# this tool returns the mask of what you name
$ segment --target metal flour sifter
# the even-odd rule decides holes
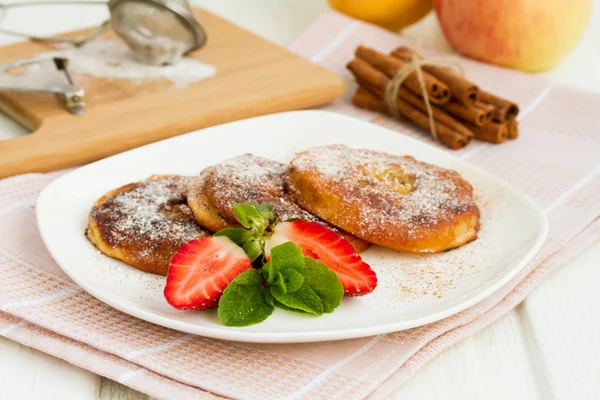
[[[12,8],[45,5],[74,5],[107,5],[110,11],[110,19],[102,24],[88,36],[71,39],[50,36],[44,37],[0,28],[0,33],[13,35],[28,38],[33,40],[72,44],[78,47],[94,39],[107,29],[112,28],[119,37],[130,47],[138,61],[156,66],[173,64],[177,63],[182,56],[203,46],[206,41],[206,35],[187,0],[147,0],[69,1],[56,0],[50,1],[39,1],[35,0],[11,3],[0,3],[0,13]]]

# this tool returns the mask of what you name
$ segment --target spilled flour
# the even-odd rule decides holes
[[[215,75],[216,67],[201,62],[193,58],[183,57],[177,64],[165,66],[154,66],[141,63],[135,60],[133,53],[125,43],[114,40],[97,40],[89,43],[80,48],[66,47],[60,50],[41,54],[39,56],[44,58],[49,57],[63,57],[69,59],[69,70],[76,73],[89,75],[95,77],[118,79],[127,79],[137,82],[156,79],[168,79],[178,88],[184,88],[190,84]]]

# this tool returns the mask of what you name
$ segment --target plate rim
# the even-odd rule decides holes
[[[194,325],[132,306],[125,305],[109,296],[105,296],[102,290],[97,289],[85,279],[81,279],[75,271],[67,266],[61,256],[49,243],[52,243],[44,224],[44,199],[54,191],[53,187],[59,187],[62,181],[73,178],[100,163],[108,162],[115,158],[127,157],[132,153],[143,151],[149,147],[158,146],[165,142],[197,134],[205,134],[207,130],[216,130],[226,126],[234,125],[258,119],[285,118],[290,115],[322,114],[329,118],[344,119],[356,124],[365,125],[397,134],[387,128],[374,125],[369,122],[332,112],[320,110],[302,110],[278,113],[255,117],[202,129],[155,142],[108,157],[80,167],[61,176],[46,186],[39,195],[36,204],[36,216],[37,226],[44,244],[54,260],[68,277],[89,294],[106,304],[122,312],[140,319],[168,328],[205,337],[223,340],[254,343],[305,343],[359,338],[400,331],[421,326],[444,319],[467,309],[483,300],[500,289],[520,272],[541,248],[548,234],[548,220],[541,208],[527,195],[521,192],[500,178],[466,161],[424,142],[404,135],[401,139],[415,142],[422,146],[428,146],[429,150],[457,160],[498,183],[520,197],[535,214],[540,223],[540,229],[534,244],[519,262],[487,289],[458,303],[454,306],[410,321],[387,324],[383,326],[362,327],[302,332],[260,332],[244,331],[244,328],[230,329],[223,329],[198,325]]]

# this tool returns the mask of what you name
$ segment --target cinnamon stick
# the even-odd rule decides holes
[[[508,136],[508,128],[507,123],[502,123],[492,122],[487,125],[481,127],[473,125],[469,125],[469,127],[473,132],[476,139],[482,140],[497,144],[505,142]]]
[[[508,121],[507,120],[508,128],[508,138],[513,139],[514,139],[518,138],[519,134],[518,133],[518,123],[516,119],[512,119]]]
[[[495,109],[493,105],[483,103],[479,101],[472,103],[477,107],[481,109],[485,110],[485,117],[488,121],[488,122],[492,120],[494,111]]]
[[[434,121],[441,123],[451,129],[466,137],[472,139],[474,135],[472,131],[453,117],[445,112],[436,105],[431,105]],[[428,112],[427,108],[423,99],[404,88],[399,88],[399,100],[403,100],[427,114]],[[357,78],[358,83],[363,87],[383,101],[384,93],[379,89]]]
[[[432,104],[431,106],[434,120],[439,122],[448,127],[458,132],[466,137],[472,138],[474,135],[472,131],[459,121],[438,106]],[[422,98],[403,88],[399,88],[399,97],[426,113],[428,112],[425,102]]]
[[[444,83],[449,87],[452,93],[452,96],[465,105],[469,105],[478,100],[479,88],[473,83],[458,75],[451,72],[445,68],[434,66],[423,66],[423,70],[424,70]],[[396,49],[391,53],[393,57],[409,62],[413,54],[413,51],[407,47],[401,46]]]
[[[366,89],[361,87],[357,91],[352,100],[353,104],[359,107],[371,110],[389,114],[390,112],[386,103],[370,92]],[[452,149],[460,149],[466,146],[470,141],[470,137],[466,137],[444,125],[436,121],[435,123],[436,133],[439,141]],[[414,107],[403,100],[398,100],[397,103],[398,110],[405,118],[422,128],[430,132],[429,118],[427,114]]]
[[[351,71],[360,85],[378,96],[380,100],[384,99],[385,88],[389,81],[388,77],[380,71],[376,69],[366,62],[360,59],[355,59],[347,64],[347,68]],[[442,110],[440,107],[432,104],[431,106],[434,120],[439,122],[456,131],[466,137],[472,138],[473,134],[470,130],[450,115]],[[428,112],[423,98],[400,86],[398,93],[398,97],[413,106],[426,113]]]
[[[364,82],[384,92],[390,80],[388,76],[365,61],[357,58],[350,61],[346,66],[358,81]]]
[[[488,108],[480,108],[473,103],[467,106],[455,100],[451,100],[451,101],[439,107],[443,108],[447,112],[465,121],[478,126],[484,126],[490,122],[492,115],[492,111]]]
[[[355,52],[356,57],[365,61],[384,73],[390,78],[394,76],[399,70],[405,66],[406,62],[376,51],[376,50],[359,45]],[[447,85],[440,81],[436,78],[426,72],[423,72],[424,81],[427,94],[431,103],[438,104],[445,104],[450,100],[451,92]],[[422,95],[422,90],[416,73],[413,72],[404,80],[403,85],[414,93]]]
[[[483,91],[480,91],[479,96],[479,100],[484,103],[490,104],[495,107],[493,118],[494,121],[499,122],[504,122],[516,118],[519,112],[518,106],[514,103],[487,92]]]

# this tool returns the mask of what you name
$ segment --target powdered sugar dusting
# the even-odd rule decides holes
[[[190,84],[215,75],[216,67],[201,62],[193,58],[183,57],[176,64],[165,66],[154,66],[137,62],[132,51],[124,42],[113,40],[97,40],[88,43],[80,48],[66,47],[61,50],[39,54],[39,58],[62,57],[69,59],[69,70],[76,73],[83,74],[95,77],[114,79],[127,79],[136,82],[157,79],[167,79],[174,83],[175,87],[180,88],[186,87]]]
[[[96,223],[101,239],[110,247],[120,249],[124,248],[133,261],[144,263],[149,262],[167,262],[180,245],[190,240],[207,235],[207,232],[197,225],[186,204],[182,192],[192,179],[188,177],[172,176],[164,176],[125,186],[120,193],[110,196],[100,204],[93,207],[90,213],[90,219]]]
[[[92,247],[90,252],[95,270],[98,275],[99,279],[109,279],[113,285],[117,285],[124,288],[134,288],[142,286],[154,295],[146,296],[149,298],[159,298],[164,288],[165,282],[164,276],[152,274],[138,270],[121,262],[108,257],[90,243],[89,246]]]
[[[401,227],[407,231],[409,237],[417,238],[420,234],[419,227],[431,227],[449,220],[456,214],[477,208],[472,198],[470,185],[455,172],[429,164],[419,162],[408,156],[401,157],[365,149],[354,149],[341,145],[333,145],[312,149],[297,156],[292,162],[293,170],[307,174],[314,173],[320,176],[321,191],[328,192],[335,187],[342,190],[345,203],[360,212],[358,236],[380,232],[388,227]]]
[[[292,218],[299,218],[309,220],[319,220],[315,216],[299,207],[285,190],[284,183],[284,175],[290,170],[288,165],[249,154],[245,154],[224,161],[210,168],[209,172],[208,183],[205,187],[211,199],[226,217],[233,219],[232,202],[239,203],[271,203],[280,220],[286,220]]]

